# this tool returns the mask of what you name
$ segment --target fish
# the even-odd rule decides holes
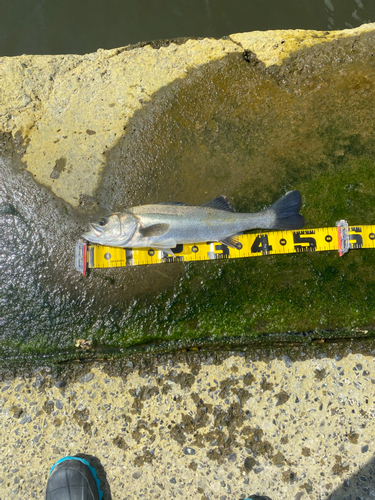
[[[299,213],[302,203],[300,191],[293,190],[288,192],[269,207],[254,213],[237,213],[232,205],[225,196],[220,196],[202,205],[190,205],[179,202],[170,202],[138,206],[129,208],[122,212],[114,213],[89,224],[89,231],[81,236],[88,241],[100,245],[127,248],[141,248],[148,247],[174,255],[173,250],[177,245],[207,242],[219,242],[231,248],[239,248],[238,235],[253,229],[280,230],[300,229],[304,227],[304,217]]]

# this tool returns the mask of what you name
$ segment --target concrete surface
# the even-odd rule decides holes
[[[79,453],[93,460],[104,483],[105,499],[177,498],[202,499],[245,499],[250,493],[266,494],[272,499],[369,499],[375,496],[374,470],[375,394],[375,351],[367,352],[333,346],[329,355],[321,349],[311,355],[299,347],[289,354],[252,352],[181,353],[177,355],[140,356],[118,362],[66,368],[66,375],[54,376],[49,371],[6,380],[0,384],[0,416],[1,450],[0,500],[42,498],[49,469],[59,457]]]

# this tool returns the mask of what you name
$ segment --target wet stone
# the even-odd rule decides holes
[[[361,449],[362,454],[363,453],[366,453],[368,451],[369,447],[368,445],[364,445]]]
[[[291,368],[293,364],[293,362],[289,356],[288,355],[284,355],[282,358],[282,359],[284,363],[287,368]]]
[[[40,389],[45,383],[45,379],[39,374],[37,374],[35,381],[32,385],[35,389]]]
[[[194,448],[188,447],[184,447],[183,449],[183,453],[186,455],[195,455],[195,453],[196,453]]]
[[[33,440],[32,440],[34,445],[38,445],[39,443],[39,439],[40,441],[41,434],[36,434],[38,435],[34,436]]]
[[[66,381],[62,380],[60,381],[56,381],[55,386],[55,387],[60,389],[61,388],[65,387],[67,385]]]
[[[94,374],[91,372],[86,374],[81,377],[80,376],[79,382],[81,383],[85,383],[89,382],[94,378]]]
[[[251,457],[247,457],[244,462],[244,466],[246,471],[249,472],[253,469],[256,463],[255,459]]]
[[[57,399],[55,403],[56,408],[58,409],[62,409],[63,407],[63,402],[59,399]]]
[[[30,415],[26,414],[25,416],[21,418],[20,423],[21,424],[23,425],[31,422],[32,420]]]

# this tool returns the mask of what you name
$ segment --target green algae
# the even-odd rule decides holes
[[[137,175],[149,164],[153,151],[157,150],[164,182],[155,182],[159,175],[155,165],[149,181],[147,175],[142,178],[148,198],[171,199],[171,193],[183,201],[202,202],[220,193],[228,195],[240,211],[261,210],[288,189],[300,189],[304,202],[302,210],[308,228],[334,226],[337,220],[345,219],[352,225],[373,223],[375,166],[374,129],[374,63],[369,53],[364,64],[344,56],[336,60],[329,47],[322,45],[319,59],[309,58],[308,51],[302,51],[279,68],[249,67],[237,54],[220,63],[213,64],[174,87],[173,92],[161,95],[162,106],[154,108],[148,123],[142,116],[142,143],[134,135],[132,148],[126,138],[111,155],[111,162],[125,153],[128,163],[134,147],[139,161]],[[375,251],[358,249],[341,258],[336,252],[314,253],[189,264],[174,286],[157,297],[132,305],[128,327],[119,332],[115,342],[125,346],[140,342],[232,337],[255,338],[265,333],[310,332],[321,331],[351,335],[354,328],[374,330],[373,303],[375,288],[373,277]],[[311,66],[305,72],[299,68],[305,57]],[[111,335],[103,333],[106,342],[111,342]],[[114,171],[107,173],[121,183]],[[135,131],[138,125],[136,116],[133,127]],[[121,203],[114,195],[113,204]],[[143,195],[135,189],[136,196]],[[134,191],[129,198],[130,205]]]

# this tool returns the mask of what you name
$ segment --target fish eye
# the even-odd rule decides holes
[[[107,224],[108,220],[107,218],[103,218],[99,220],[99,225],[101,226],[105,226]]]

